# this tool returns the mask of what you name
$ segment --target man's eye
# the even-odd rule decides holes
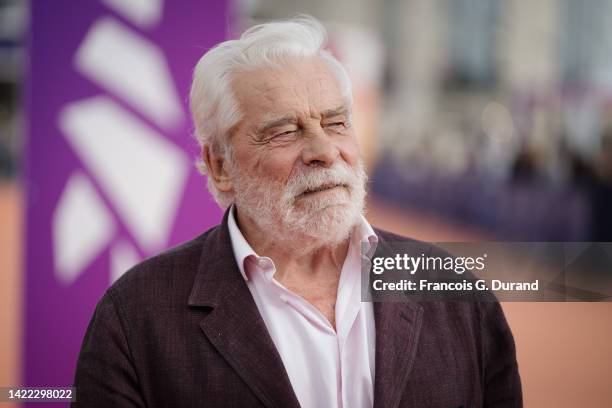
[[[331,123],[325,124],[324,127],[345,127],[345,122],[333,122]]]
[[[268,142],[276,141],[275,142],[290,140],[296,134],[297,130],[289,130],[276,134],[272,135],[268,140]]]

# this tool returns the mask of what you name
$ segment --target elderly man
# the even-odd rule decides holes
[[[324,48],[325,30],[315,19],[306,18],[265,24],[247,30],[240,39],[224,42],[206,53],[196,65],[191,93],[191,106],[197,137],[202,149],[201,170],[207,174],[209,189],[222,207],[227,208],[222,223],[193,240],[140,263],[115,283],[100,300],[83,342],[75,378],[77,406],[90,407],[467,407],[521,407],[521,389],[512,337],[498,303],[445,303],[437,302],[369,303],[361,301],[361,245],[370,253],[387,242],[407,239],[373,229],[363,217],[366,178],[351,120],[351,86],[343,66]]]

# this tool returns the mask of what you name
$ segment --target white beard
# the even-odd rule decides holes
[[[249,218],[263,231],[270,231],[282,245],[298,249],[303,238],[313,239],[320,245],[337,245],[348,238],[352,229],[359,221],[364,209],[366,175],[363,163],[361,159],[356,167],[352,168],[343,162],[338,162],[330,168],[314,167],[301,167],[291,174],[286,184],[256,175],[245,174],[236,166],[234,176],[235,196],[234,201],[239,211]],[[318,193],[307,192],[329,184],[342,186]]]

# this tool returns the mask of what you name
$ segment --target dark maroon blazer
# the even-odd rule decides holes
[[[75,374],[76,400],[73,407],[199,407],[295,407],[299,405],[280,357],[235,262],[228,229],[226,213],[222,223],[194,239],[135,266],[110,287],[99,302],[84,337]],[[522,395],[513,339],[500,305],[495,302],[428,302],[378,303],[374,304],[376,336],[374,398],[374,408],[409,407],[423,408],[522,407]],[[391,241],[414,241],[377,230],[380,247]]]

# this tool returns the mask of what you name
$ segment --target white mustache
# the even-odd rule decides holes
[[[330,168],[323,168],[309,169],[303,168],[298,172],[290,177],[287,183],[285,190],[285,195],[294,199],[306,193],[311,192],[318,191],[338,186],[346,187],[350,192],[359,181],[356,173],[347,164],[337,164]]]

